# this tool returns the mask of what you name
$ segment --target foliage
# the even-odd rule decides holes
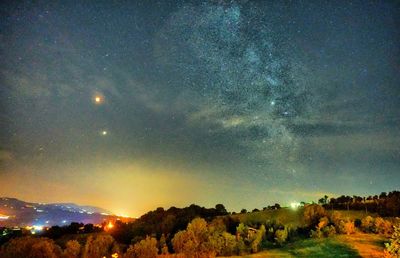
[[[382,216],[392,216],[392,217],[400,215],[400,191],[394,191],[387,193],[383,192],[379,195],[365,197],[355,196],[352,197],[343,195],[339,197],[330,199],[329,203],[324,204],[325,209],[326,208],[344,210],[365,210],[365,212],[369,212],[378,213]]]
[[[311,205],[306,205],[303,212],[303,218],[306,225],[311,227],[316,226],[321,218],[326,216],[326,214],[327,214],[325,210],[322,206],[315,204],[309,204]]]
[[[394,226],[394,231],[390,239],[390,241],[389,243],[385,243],[386,248],[385,251],[385,257],[400,257],[400,227],[398,226]]]
[[[373,232],[374,228],[374,218],[370,216],[367,216],[361,219],[361,230],[366,233],[370,233]]]
[[[172,240],[173,247],[176,253],[183,253],[187,257],[212,257],[216,255],[216,253],[212,245],[209,241],[209,233],[206,220],[200,218],[196,218],[189,224],[186,230],[181,231],[177,232]]]
[[[139,242],[135,244],[130,246],[124,256],[124,258],[156,258],[158,253],[157,242],[158,241],[154,238],[147,236],[146,239],[142,240]]]
[[[260,225],[262,226],[257,231],[254,236],[251,243],[251,249],[253,253],[255,253],[259,251],[260,245],[262,241],[265,237],[266,229],[264,225]]]
[[[81,250],[81,246],[77,240],[69,240],[66,244],[66,248],[63,253],[63,257],[68,258],[75,258],[79,257]]]
[[[326,227],[322,228],[322,231],[325,237],[330,237],[335,235],[336,233],[336,228],[332,225],[328,226],[324,226]]]
[[[393,233],[393,227],[390,221],[384,219],[380,217],[376,217],[374,221],[374,232],[377,233],[387,235],[389,235]]]
[[[280,245],[283,245],[284,241],[285,243],[288,237],[288,229],[286,228],[282,229],[280,229],[276,230],[275,234],[275,238],[276,242]]]
[[[339,225],[336,225],[340,234],[345,234],[349,235],[355,233],[355,227],[354,222],[348,219],[344,220],[341,220],[339,223]]]
[[[46,238],[22,237],[20,238],[16,238],[11,240],[2,246],[0,253],[0,257],[5,258],[16,258],[20,257],[35,258],[56,258],[61,257],[62,252],[60,247],[55,244],[53,240]]]
[[[313,238],[322,238],[323,236],[323,232],[318,228],[314,229],[316,230],[311,230],[310,233],[310,237]]]
[[[328,226],[329,222],[329,221],[328,217],[324,216],[325,217],[320,218],[318,224],[317,223],[317,228],[321,230],[323,228],[327,226]]]
[[[105,256],[107,257],[112,256],[110,255],[118,251],[118,247],[115,241],[112,236],[105,234],[100,234],[96,235],[92,235],[88,237],[85,245],[83,251],[83,253],[82,258],[101,257]]]

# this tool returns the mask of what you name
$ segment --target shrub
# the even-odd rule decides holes
[[[384,219],[380,217],[377,217],[374,222],[374,229],[375,233],[383,234],[385,235],[389,235],[393,233],[393,227],[390,221]]]
[[[262,241],[265,237],[266,229],[264,225],[261,225],[261,226],[257,231],[252,242],[251,243],[251,248],[254,253],[258,252],[260,245]]]
[[[321,218],[326,216],[326,212],[324,208],[321,206],[316,204],[313,204],[305,206],[303,214],[304,221],[307,226],[312,226],[312,227],[318,224]]]
[[[104,234],[99,234],[95,235],[92,235],[88,237],[85,245],[83,251],[83,253],[82,258],[101,257],[105,256],[107,257],[114,253],[118,251],[118,247],[116,242],[115,241],[112,236]]]
[[[0,257],[5,258],[33,257],[38,258],[56,258],[61,257],[61,248],[55,244],[53,240],[46,238],[20,237],[22,238],[18,238],[12,239],[1,247],[0,252]]]
[[[63,257],[66,258],[75,258],[79,257],[81,250],[81,246],[77,240],[69,240],[66,244],[66,248],[63,253]]]
[[[342,219],[342,214],[338,211],[333,211],[330,217],[330,221],[337,227],[338,227],[340,222],[343,218]]]
[[[366,233],[370,233],[373,232],[374,225],[374,221],[373,217],[369,216],[364,217],[361,221],[361,230]]]
[[[314,230],[311,230],[310,235],[311,238],[321,238],[323,237],[323,233],[318,227]]]
[[[355,229],[354,222],[348,219],[346,220],[341,220],[338,227],[339,229],[339,233],[344,234],[345,234],[349,235],[354,233],[355,231]]]
[[[319,222],[317,226],[317,228],[321,230],[321,229],[325,227],[329,224],[329,220],[326,216],[321,218],[320,218]]]
[[[158,253],[157,242],[158,241],[154,238],[148,236],[143,240],[142,240],[134,245],[129,247],[124,257],[127,258],[156,258]]]
[[[386,248],[385,251],[385,257],[400,257],[400,227],[394,226],[394,231],[390,239],[390,241],[389,243],[385,243]]]
[[[281,245],[285,242],[286,242],[288,236],[288,232],[287,228],[283,228],[285,229],[280,229],[276,230],[275,235],[275,241],[280,245]]]
[[[336,234],[336,230],[334,226],[332,225],[328,226],[327,226],[322,229],[322,231],[325,237],[330,237],[335,235]]]

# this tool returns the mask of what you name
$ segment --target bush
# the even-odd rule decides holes
[[[279,245],[283,245],[284,241],[285,243],[288,237],[288,232],[287,228],[283,228],[285,229],[280,229],[276,230],[275,235],[275,240]]]
[[[1,247],[0,252],[0,257],[5,258],[33,257],[38,258],[56,258],[61,257],[62,253],[61,248],[55,244],[53,240],[46,238],[20,237],[22,238],[18,238],[12,239]]]
[[[355,229],[354,222],[348,219],[346,220],[341,220],[339,223],[338,229],[339,233],[344,234],[345,234],[349,235],[354,233],[355,231]]]
[[[112,236],[104,234],[98,234],[96,235],[90,235],[87,239],[86,243],[83,250],[83,254],[82,257],[85,258],[98,257],[102,257],[104,256],[108,257],[117,252],[118,252],[118,246]]]
[[[321,218],[326,216],[326,212],[325,209],[321,206],[316,204],[313,204],[305,206],[303,214],[303,218],[306,225],[306,226],[310,226],[312,227],[316,226]]]
[[[336,226],[338,227],[339,225],[341,220],[343,220],[342,214],[338,211],[333,211],[330,217],[330,221]]]
[[[63,253],[63,257],[66,258],[78,258],[80,255],[81,250],[81,246],[77,240],[69,240],[66,244],[66,248]]]
[[[389,235],[393,233],[393,227],[390,221],[384,219],[380,217],[377,217],[374,222],[374,232],[380,234]]]
[[[365,216],[361,221],[361,230],[366,233],[370,233],[373,232],[374,228],[374,221],[373,217],[369,216]]]
[[[321,217],[317,226],[317,228],[321,230],[322,228],[326,227],[329,223],[329,219],[326,217],[322,217],[322,219]]]
[[[129,247],[125,255],[124,254],[124,258],[156,258],[158,253],[157,242],[158,241],[154,238],[147,236],[146,239],[142,240],[134,245]]]
[[[251,248],[253,253],[259,252],[258,251],[259,249],[262,241],[265,237],[266,231],[266,229],[264,225],[261,225],[261,226],[257,231],[251,243]]]
[[[322,238],[323,236],[323,232],[318,228],[314,229],[316,230],[311,230],[310,233],[310,237],[313,238]]]
[[[327,226],[322,229],[322,231],[325,237],[330,237],[335,235],[336,234],[336,230],[334,226],[332,225],[328,226]]]
[[[394,231],[390,239],[390,241],[389,243],[385,243],[386,248],[385,251],[385,257],[400,257],[400,227],[394,226]]]

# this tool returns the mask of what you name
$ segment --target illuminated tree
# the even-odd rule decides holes
[[[16,258],[20,257],[41,258],[56,258],[61,257],[62,253],[61,248],[55,244],[53,240],[46,238],[20,237],[22,238],[16,238],[11,240],[2,246],[0,252],[0,258]]]
[[[32,245],[32,247],[30,251],[30,255],[26,257],[35,258],[57,258],[61,257],[61,248],[57,245],[51,240],[42,240]]]
[[[376,217],[374,221],[374,232],[377,233],[382,234],[389,235],[393,233],[393,227],[390,221],[384,219],[380,217]]]
[[[64,250],[63,257],[68,258],[78,258],[80,254],[81,250],[81,246],[77,240],[69,240],[66,244],[66,249]]]
[[[159,246],[158,244],[161,254],[169,254],[168,247],[166,243],[166,239],[164,234],[162,234],[159,241]]]
[[[364,217],[361,221],[361,228],[364,232],[369,233],[373,232],[374,222],[374,218],[370,216],[368,216]]]
[[[102,257],[104,256],[108,257],[112,254],[119,251],[115,241],[112,236],[104,234],[98,234],[96,235],[92,235],[88,237],[85,245],[83,251],[83,258]]]
[[[134,245],[129,247],[127,251],[124,256],[124,258],[156,258],[158,254],[157,241],[156,239],[148,236],[147,235],[146,239],[142,240]]]
[[[355,231],[355,227],[354,222],[348,219],[344,220],[342,220],[339,222],[338,229],[339,233],[344,234],[345,234],[349,235],[354,233]]]
[[[324,208],[321,206],[316,204],[312,204],[310,205],[306,205],[304,209],[303,216],[304,221],[307,226],[313,226],[317,225],[320,219],[321,218],[326,216],[326,212]]]

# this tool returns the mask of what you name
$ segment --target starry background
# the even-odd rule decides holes
[[[115,212],[136,216],[159,206],[182,206],[194,203],[206,206],[224,203],[228,210],[260,208],[279,201],[283,205],[293,201],[313,201],[326,194],[330,196],[345,194],[368,195],[398,189],[400,181],[400,5],[395,1],[95,1],[91,3],[79,1],[1,1],[0,40],[0,195],[15,197],[30,201],[54,202],[67,201],[101,206]]]

